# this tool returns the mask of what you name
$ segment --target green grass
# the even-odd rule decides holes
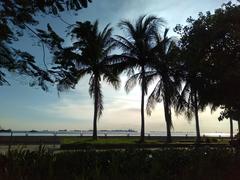
[[[134,144],[138,142],[138,138],[128,138],[130,139],[124,138],[99,138],[96,140],[94,140],[90,137],[63,137],[65,138],[61,139],[61,144]]]
[[[106,145],[115,144],[113,145],[120,144],[138,144],[139,142],[139,137],[100,137],[96,140],[94,140],[90,137],[62,137],[61,140],[61,144],[79,144],[100,145]],[[201,140],[205,143],[206,143],[213,144],[211,143],[218,144],[229,144],[229,139],[227,138],[220,138],[222,139],[212,137],[210,138],[204,138]],[[174,137],[173,140],[172,144],[193,144],[195,143],[195,139],[192,137],[186,137],[188,138],[182,137]],[[144,144],[162,144],[166,143],[165,138],[163,137],[146,137]]]

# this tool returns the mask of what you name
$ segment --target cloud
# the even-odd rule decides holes
[[[73,124],[79,125],[80,123],[82,129],[92,129],[93,110],[93,106],[92,99],[86,97],[82,99],[77,97],[76,95],[65,95],[57,101],[48,105],[39,107],[35,106],[29,107],[31,111],[35,112],[43,114],[50,120],[53,116],[55,120],[60,120],[63,128],[65,123],[70,129],[74,129],[75,125]],[[140,100],[134,99],[130,96],[131,97],[125,96],[123,98],[120,92],[118,97],[116,96],[109,99],[105,97],[104,109],[103,114],[99,121],[98,125],[99,129],[133,129],[140,130],[141,119],[140,110]],[[205,112],[199,113],[201,132],[210,132],[214,131],[223,132],[228,132],[229,126],[228,120],[224,120],[223,122],[218,122],[217,118],[219,114],[220,110],[218,110],[211,115],[210,110],[208,107]],[[146,131],[166,131],[164,111],[162,104],[158,104],[150,117],[145,114],[146,124]],[[195,131],[195,123],[194,118],[189,123],[183,115],[176,116],[173,111],[172,114],[174,128],[174,131],[184,131],[186,132]],[[110,93],[104,93],[109,95],[111,97]]]
[[[70,99],[64,98],[59,101],[51,104],[49,104],[44,107],[38,108],[40,107],[31,107],[36,111],[40,111],[43,113],[47,114],[51,117],[52,116],[62,118],[79,120],[80,119],[85,119],[89,117],[89,116],[87,115],[92,113],[92,108],[91,104],[86,103],[86,102],[84,103]]]
[[[139,108],[127,108],[123,110],[134,113],[139,113],[141,109]]]

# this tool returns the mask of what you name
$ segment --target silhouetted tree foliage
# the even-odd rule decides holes
[[[0,18],[1,35],[0,33],[1,40],[5,40],[9,42],[9,41],[14,40],[19,36],[23,35],[22,30],[26,29],[26,24],[32,25],[36,25],[39,23],[37,19],[37,15],[43,14],[48,15],[50,14],[57,15],[65,10],[78,10],[84,7],[86,8],[88,4],[92,0],[2,0],[0,3],[0,14],[1,20]]]
[[[97,20],[94,24],[87,22],[77,22],[69,28],[72,39],[72,45],[68,47],[63,47],[64,39],[57,34],[48,23],[46,31],[39,29],[31,29],[39,23],[37,18],[40,14],[60,16],[63,11],[72,10],[76,11],[87,6],[92,0],[1,0],[0,5],[0,85],[9,84],[6,78],[6,72],[13,72],[30,76],[36,80],[29,84],[41,86],[43,90],[47,90],[46,82],[53,82],[51,75],[55,76],[59,92],[74,87],[84,75],[90,75],[89,84],[89,94],[94,100],[93,137],[97,139],[97,119],[101,116],[103,109],[103,96],[100,82],[105,81],[112,85],[115,89],[119,88],[120,79],[118,75],[125,70],[129,78],[126,83],[125,88],[128,93],[138,82],[141,86],[141,141],[144,141],[145,128],[144,111],[144,99],[149,86],[153,81],[157,80],[157,84],[149,97],[147,105],[147,111],[148,115],[158,102],[163,101],[167,128],[168,141],[171,141],[171,130],[172,126],[171,109],[174,105],[177,114],[184,112],[189,119],[195,116],[197,141],[200,141],[199,111],[203,111],[210,104],[213,110],[219,107],[223,110],[220,115],[219,120],[230,118],[232,135],[232,120],[240,120],[240,8],[238,4],[227,3],[213,13],[208,12],[205,14],[199,13],[198,19],[188,18],[186,26],[176,25],[175,30],[181,37],[178,46],[172,38],[167,37],[167,29],[162,38],[158,30],[164,23],[163,19],[153,16],[140,16],[134,24],[128,20],[124,20],[119,23],[119,27],[124,30],[125,36],[117,36],[114,40],[112,36],[112,29],[107,25],[100,33]],[[45,44],[54,56],[54,66],[49,70],[44,70],[38,66],[34,58],[29,52],[13,48],[13,43],[23,36],[26,30],[31,32],[42,44],[43,52],[45,57]],[[112,55],[112,50],[117,47],[121,49],[122,53],[118,55]],[[181,94],[179,92],[182,84]]]
[[[222,8],[218,9],[212,15],[209,11],[205,14],[199,13],[199,18],[195,20],[190,17],[187,21],[190,24],[184,27],[179,25],[175,29],[181,36],[181,40],[180,45],[182,49],[182,53],[185,66],[185,79],[186,83],[182,93],[182,99],[187,100],[185,93],[185,87],[189,98],[186,105],[187,109],[191,109],[189,104],[195,104],[195,115],[197,109],[203,109],[207,104],[211,104],[213,111],[216,107],[220,107],[224,109],[219,119],[228,118],[240,118],[237,115],[240,109],[239,97],[240,87],[240,30],[240,6],[230,2],[223,5]]]
[[[207,33],[202,32],[201,27],[199,27],[199,23],[195,22],[191,17],[186,21],[190,24],[188,26],[182,27],[179,24],[175,29],[181,36],[180,44],[181,50],[181,60],[183,64],[182,68],[183,74],[182,72],[182,77],[184,81],[183,87],[180,95],[178,98],[178,104],[175,110],[179,113],[184,111],[186,116],[190,121],[194,114],[196,126],[197,140],[198,142],[200,138],[199,115],[198,114],[199,110],[204,110],[208,102],[203,101],[201,94],[206,87],[205,78],[205,64],[204,60],[205,56],[205,47],[206,49],[205,42],[201,39],[207,36]]]
[[[94,99],[94,107],[93,130],[93,137],[97,139],[97,119],[99,119],[102,114],[103,108],[103,95],[101,87],[101,82],[104,81],[111,85],[116,89],[118,89],[120,85],[120,80],[118,75],[121,71],[118,70],[118,63],[111,55],[112,50],[115,49],[116,45],[115,41],[111,37],[112,33],[112,29],[108,25],[102,30],[104,31],[99,32],[98,27],[98,20],[93,25],[88,21],[83,23],[81,22],[77,22],[72,27],[70,34],[73,40],[73,45],[69,47],[62,47],[63,39],[56,34],[51,28],[48,24],[48,31],[39,30],[39,36],[45,40],[43,41],[47,44],[54,54],[54,62],[57,66],[53,67],[51,72],[57,74],[58,90],[61,91],[71,88],[75,88],[75,86],[82,77],[86,75],[90,75],[89,84],[89,92],[90,96]]]
[[[47,87],[44,81],[53,82],[50,77],[49,73],[38,66],[33,56],[27,52],[12,48],[11,45],[14,41],[18,41],[20,37],[24,35],[24,30],[30,30],[36,37],[36,33],[30,27],[38,24],[37,16],[41,14],[49,15],[47,14],[59,15],[59,13],[65,10],[78,10],[83,7],[87,7],[88,3],[92,0],[2,0],[0,3],[0,85],[9,84],[9,83],[6,79],[5,71],[15,72],[33,77],[36,80],[29,85],[40,85],[42,89],[47,90]]]
[[[148,99],[147,106],[147,112],[150,116],[153,108],[155,107],[156,103],[159,103],[163,101],[165,118],[167,130],[167,141],[171,143],[171,128],[173,128],[171,113],[171,107],[177,103],[177,98],[181,89],[181,78],[179,68],[181,67],[178,63],[179,49],[176,45],[176,43],[173,38],[169,38],[167,35],[169,29],[165,29],[163,37],[156,32],[155,37],[156,45],[152,48],[151,53],[152,58],[150,59],[149,66],[151,70],[148,71],[146,75],[146,80],[148,84],[152,81],[157,80],[157,83],[154,89],[150,95]]]
[[[158,31],[160,26],[162,26],[164,22],[162,19],[154,16],[140,16],[137,20],[135,24],[132,24],[129,20],[124,20],[119,23],[120,28],[124,30],[126,37],[120,36],[116,36],[116,42],[119,48],[121,48],[123,52],[120,56],[115,56],[115,59],[122,60],[122,64],[125,64],[124,69],[128,71],[129,78],[126,83],[125,88],[127,92],[128,92],[134,88],[138,82],[141,86],[141,141],[144,141],[145,128],[144,111],[145,111],[144,104],[144,98],[147,93],[148,85],[146,79],[147,72],[149,69],[148,65],[151,58],[151,49],[153,48],[155,41],[155,35]],[[134,70],[137,70],[137,73],[134,73]]]

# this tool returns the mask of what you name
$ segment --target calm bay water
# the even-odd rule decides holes
[[[26,131],[13,131],[13,136],[90,136],[92,135],[92,131],[47,131],[30,132]],[[140,134],[139,132],[133,131],[99,131],[98,134],[98,136],[139,136]],[[204,133],[200,134],[203,136],[212,137],[229,137],[229,133],[220,133],[217,132],[213,133]],[[197,134],[194,132],[172,132],[172,136],[194,136]],[[147,136],[166,136],[166,132],[160,131],[151,131],[144,134]],[[9,132],[0,132],[0,136],[11,136],[11,133]]]

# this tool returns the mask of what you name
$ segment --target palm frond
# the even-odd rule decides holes
[[[145,74],[145,79],[146,87],[148,88],[157,78],[158,77],[159,77],[158,73],[156,71],[152,70],[153,71],[147,71]]]
[[[10,84],[5,78],[5,72],[4,74],[1,70],[0,73],[0,86],[6,85],[10,85]]]
[[[96,20],[93,25],[92,32],[93,34],[97,35],[98,33],[98,24],[99,24],[98,20]]]
[[[108,28],[110,27],[110,24],[111,23],[107,24],[101,33],[100,33],[102,37],[110,37],[113,29],[112,28]]]
[[[103,81],[104,79],[107,83],[112,85],[115,89],[119,89],[120,87],[120,82],[121,82],[119,77],[118,74],[119,73],[112,73],[114,72],[109,70],[111,69],[106,69],[105,67],[105,71],[103,75]]]
[[[102,32],[100,32],[101,41],[103,42],[103,47],[108,46],[108,44],[112,44],[113,40],[112,36],[111,38],[112,34],[113,28],[109,26],[111,25],[109,23],[104,29]]]
[[[130,54],[126,53],[124,53],[120,55],[115,55],[109,56],[107,62],[103,62],[108,65],[112,65],[118,72],[123,73],[121,72],[126,72],[128,76],[132,75],[134,72],[134,70],[133,69],[137,67],[138,63],[138,59]]]
[[[107,42],[107,44],[103,50],[102,51],[102,56],[104,57],[108,57],[109,55],[109,53],[110,55],[112,51],[117,48],[117,46],[115,42],[113,41],[111,42]]]
[[[147,102],[146,109],[148,115],[151,115],[153,109],[155,108],[156,104],[161,102],[162,100],[161,94],[160,96],[162,83],[163,82],[159,81],[158,82],[154,88],[152,92],[148,98]]]
[[[117,35],[114,37],[116,37],[115,40],[116,45],[120,48],[126,53],[127,52],[134,54],[138,53],[137,52],[137,50],[134,44],[127,39],[121,36]]]
[[[163,39],[167,39],[168,38],[167,35],[169,31],[169,28],[166,28],[164,31]]]
[[[165,21],[161,18],[159,18],[155,16],[147,16],[145,19],[144,23],[143,24],[143,30],[150,40],[152,40],[154,38],[155,32],[158,32],[159,28],[163,26],[165,23]]]
[[[0,42],[0,68],[5,68],[9,70],[13,70],[14,68],[13,69],[15,62],[16,64],[16,57],[13,56],[16,56],[16,50],[8,47],[5,42]]]
[[[143,30],[144,24],[144,20],[146,16],[147,15],[141,15],[137,20],[135,24],[136,30],[138,32],[145,32]]]
[[[64,75],[61,76],[63,76],[62,78],[57,80],[57,88],[58,92],[62,92],[70,89],[74,89],[77,83],[76,79],[75,78],[72,74],[68,72],[64,72]]]
[[[129,93],[136,85],[139,79],[140,79],[141,73],[138,73],[133,75],[126,81],[125,88],[126,92]]]
[[[185,114],[185,116],[189,122],[192,120],[193,116],[193,112],[189,109],[187,109],[184,114]]]
[[[126,20],[122,20],[118,25],[120,28],[126,30],[127,37],[131,37],[135,34],[136,30],[135,28],[130,21]]]

